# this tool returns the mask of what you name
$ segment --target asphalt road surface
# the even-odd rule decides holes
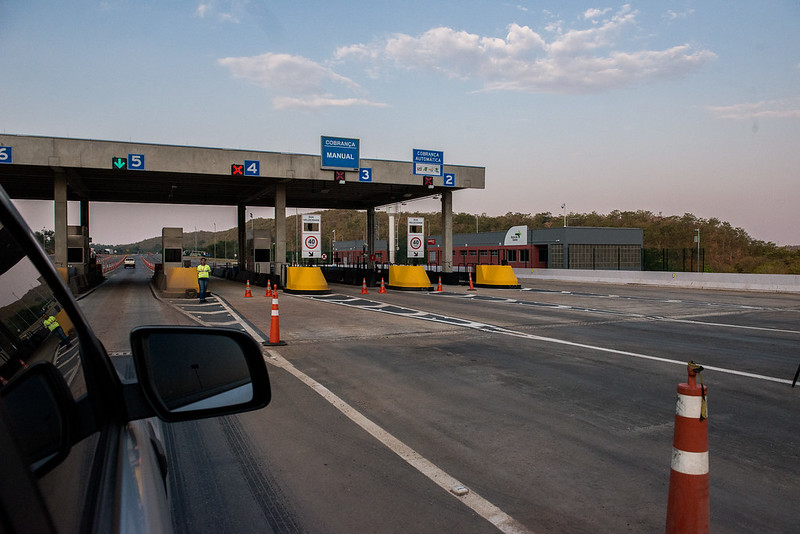
[[[677,384],[687,380],[686,362],[692,360],[706,367],[701,377],[708,387],[711,529],[717,532],[796,532],[796,504],[800,499],[800,389],[790,385],[800,360],[800,296],[525,281],[523,290],[466,289],[447,285],[443,293],[399,292],[360,294],[360,288],[332,285],[332,294],[314,297],[280,294],[280,332],[286,346],[264,348],[273,387],[273,402],[263,410],[231,417],[164,425],[170,464],[169,482],[176,532],[664,532]],[[161,299],[149,287],[150,272],[139,262],[135,270],[116,270],[102,286],[79,302],[105,346],[117,359],[129,352],[128,331],[137,324],[214,324],[244,329],[265,340],[269,337],[271,301],[258,286],[247,299],[242,284],[211,278],[209,303]]]

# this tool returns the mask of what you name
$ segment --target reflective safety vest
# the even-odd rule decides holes
[[[211,269],[209,265],[204,265],[200,264],[202,265],[198,265],[197,270],[198,274],[198,278],[209,278],[210,273]]]
[[[46,319],[45,319],[43,323],[51,332],[53,331],[60,326],[55,317],[51,315]]]

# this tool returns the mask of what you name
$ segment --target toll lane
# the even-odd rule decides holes
[[[497,528],[344,414],[344,404],[523,527],[535,532],[664,531],[677,381],[686,381],[686,355],[704,364],[711,354],[730,367],[749,365],[768,373],[793,357],[792,333],[751,338],[749,330],[679,323],[669,320],[711,309],[703,319],[724,322],[731,312],[743,323],[762,327],[795,312],[797,300],[773,295],[743,298],[715,292],[659,296],[651,289],[613,288],[613,296],[596,297],[597,286],[562,292],[479,290],[480,298],[405,292],[360,295],[358,288],[334,286],[334,296],[320,298],[280,294],[281,337],[289,344],[265,352],[273,381],[273,404],[265,410],[237,417],[234,424],[213,420],[168,426],[175,505],[189,510],[196,523],[176,526],[180,532],[249,531],[253,523],[273,531],[444,531],[489,532]],[[712,528],[719,532],[790,531],[795,519],[784,503],[799,499],[797,393],[787,385],[709,370],[703,376],[709,388]],[[183,320],[230,321],[226,313],[263,338],[269,334],[271,300],[253,288],[254,297],[244,298],[242,285],[212,278],[209,312],[222,308],[227,312],[202,314],[191,300],[162,301],[151,308],[171,307]],[[203,502],[225,502],[226,513],[211,518]],[[675,362],[638,358],[619,353],[623,350],[673,358]],[[222,483],[205,484],[207,472],[219,473]],[[488,324],[497,330],[466,327],[465,323]],[[330,391],[340,402],[324,400],[322,391]],[[299,381],[299,374],[310,378],[318,387]],[[376,312],[379,305],[397,313]]]

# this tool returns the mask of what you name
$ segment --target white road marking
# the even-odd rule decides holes
[[[367,418],[324,386],[300,371],[273,349],[265,348],[270,357],[265,359],[268,363],[284,369],[307,385],[342,413],[421,473],[496,527],[502,532],[510,534],[532,534],[530,530],[497,507],[473,491],[465,491],[467,486],[445,472],[388,432]],[[245,321],[241,321],[242,326],[259,343],[266,341],[260,334]],[[220,303],[235,317],[239,316],[220,298]]]
[[[307,385],[360,427],[401,458],[451,495],[459,500],[504,533],[527,533],[531,531],[497,507],[470,489],[466,485],[454,478],[355,409],[324,386],[300,371],[273,349],[265,349],[272,359],[271,363],[286,370]]]
[[[686,362],[666,358],[575,342],[516,331],[493,325],[436,314],[403,307],[377,303],[379,306],[355,306],[364,309],[401,316],[460,326],[486,332],[580,348],[602,352],[679,365],[686,367]],[[712,366],[704,365],[704,369],[751,378],[791,385],[790,380]],[[329,298],[316,300],[347,306],[353,306],[345,300],[333,300]],[[393,310],[399,308],[407,311],[407,313],[398,312]],[[364,300],[344,296],[346,300]]]

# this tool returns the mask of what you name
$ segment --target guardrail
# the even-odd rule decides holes
[[[614,284],[630,284],[702,289],[716,289],[750,291],[800,293],[800,275],[739,274],[735,273],[701,273],[679,272],[629,271],[608,271],[565,269],[517,269],[513,271],[519,279],[533,279],[607,283]]]

